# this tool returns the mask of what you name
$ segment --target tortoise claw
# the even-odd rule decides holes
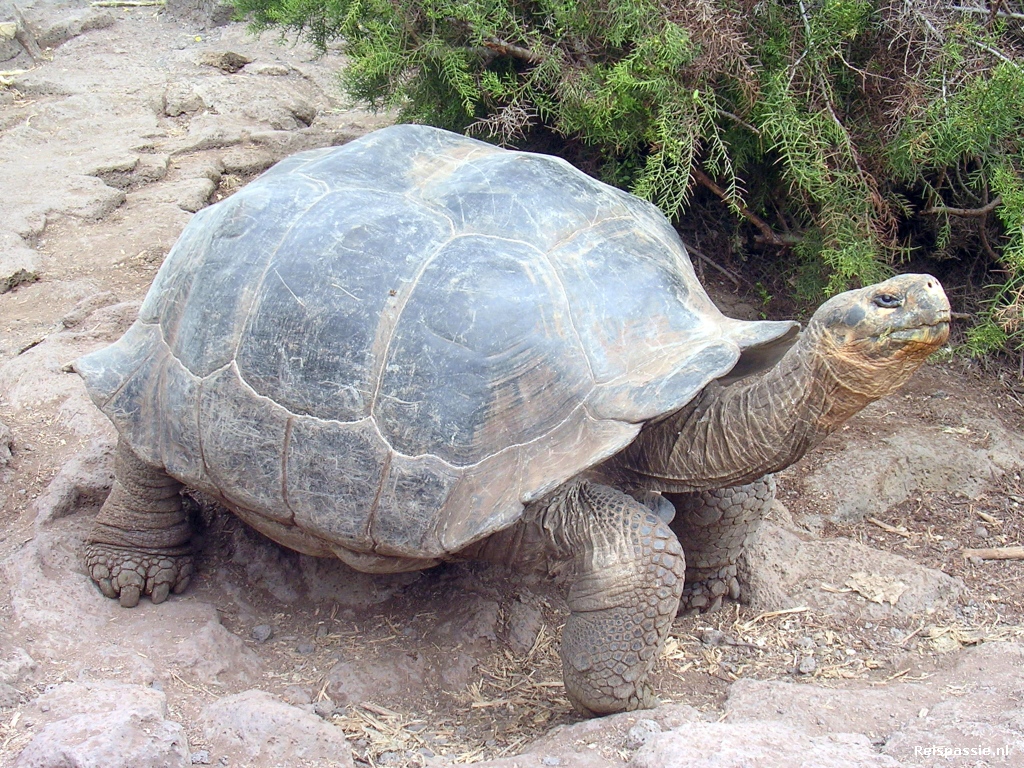
[[[140,588],[135,583],[121,588],[120,596],[119,600],[122,607],[129,608],[135,607],[138,603],[140,599]]]
[[[102,578],[97,582],[101,591],[107,598],[114,599],[118,599],[118,594],[114,589],[109,578]]]
[[[166,549],[130,549],[114,545],[92,542],[87,549],[87,565],[90,575],[107,598],[118,599],[123,607],[135,607],[143,595],[150,595],[153,603],[160,603],[166,600],[170,593],[180,594],[187,586],[194,570],[193,558],[188,548]]]
[[[151,591],[151,601],[155,604],[159,604],[165,601],[169,595],[170,587],[170,583],[164,582],[158,585]]]

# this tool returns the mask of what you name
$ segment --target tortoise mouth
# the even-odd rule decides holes
[[[950,320],[946,318],[935,322],[911,327],[895,329],[889,329],[868,338],[872,341],[881,342],[887,340],[922,343],[936,346],[943,343],[949,337]]]

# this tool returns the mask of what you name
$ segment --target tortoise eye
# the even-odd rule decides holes
[[[873,300],[875,305],[881,308],[897,308],[901,306],[903,302],[902,298],[896,295],[884,293],[876,296]]]

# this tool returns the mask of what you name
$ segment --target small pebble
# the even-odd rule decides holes
[[[974,530],[974,536],[981,538],[989,538],[989,532],[987,528],[979,525]]]
[[[310,703],[312,698],[312,691],[308,688],[298,685],[291,685],[286,687],[280,697],[288,703],[297,706],[302,706]]]
[[[627,732],[625,743],[626,748],[632,750],[638,749],[648,741],[655,735],[661,732],[661,726],[655,721],[648,719],[639,719]]]
[[[235,73],[248,64],[252,62],[251,58],[232,51],[225,51],[223,52],[208,52],[201,57],[200,63],[218,68],[227,73]]]
[[[703,644],[711,646],[720,646],[725,642],[726,638],[725,633],[719,630],[711,628],[705,628],[700,635],[700,639]]]
[[[268,641],[274,635],[273,628],[268,625],[256,625],[251,631],[252,638],[258,643],[262,644]]]
[[[296,648],[296,652],[303,655],[307,655],[312,653],[315,651],[315,647],[313,643],[308,642],[304,642],[299,644]]]
[[[208,750],[201,750],[191,754],[190,759],[192,765],[209,765],[211,761],[210,758],[210,754]]]
[[[984,559],[975,555],[971,555],[973,556],[968,557],[968,561],[975,566],[980,566],[984,564]]]
[[[562,766],[562,761],[560,757],[554,756],[545,756],[541,758],[541,764],[545,766]]]
[[[284,76],[288,75],[290,71],[288,67],[284,65],[275,63],[265,63],[249,66],[246,71],[257,75],[272,76]]]
[[[319,701],[314,704],[314,713],[324,719],[329,719],[333,716],[335,709],[334,703],[328,700],[326,701]]]
[[[817,670],[817,662],[813,656],[807,656],[801,660],[798,666],[798,673],[805,675],[811,675]]]
[[[327,637],[329,633],[327,626],[322,624],[317,627],[315,634],[316,637],[321,639]]]

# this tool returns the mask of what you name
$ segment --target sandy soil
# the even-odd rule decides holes
[[[342,143],[387,121],[344,106],[331,81],[339,59],[316,60],[307,48],[252,38],[237,24],[207,30],[150,8],[95,9],[82,2],[40,2],[20,6],[45,55],[35,62],[13,41],[0,45],[0,362],[0,765],[387,765],[430,765],[489,760],[492,765],[802,765],[904,765],[1024,765],[1021,646],[1024,578],[1020,562],[966,558],[964,549],[1022,544],[1022,406],[1014,389],[954,358],[927,366],[900,394],[874,405],[780,479],[779,503],[745,560],[746,599],[714,614],[678,619],[654,680],[664,704],[654,711],[580,723],[562,696],[556,641],[566,609],[552,584],[480,565],[452,565],[417,574],[375,578],[283,550],[216,509],[204,509],[198,576],[185,596],[126,612],[103,598],[87,579],[81,560],[83,537],[110,484],[112,431],[67,365],[77,356],[114,340],[128,326],[163,257],[193,212],[227,195],[277,160],[299,149]],[[913,749],[936,743],[982,748],[1016,745],[1017,757],[923,755]],[[722,294],[723,304],[742,314],[744,306]],[[16,18],[0,0],[0,22]]]

